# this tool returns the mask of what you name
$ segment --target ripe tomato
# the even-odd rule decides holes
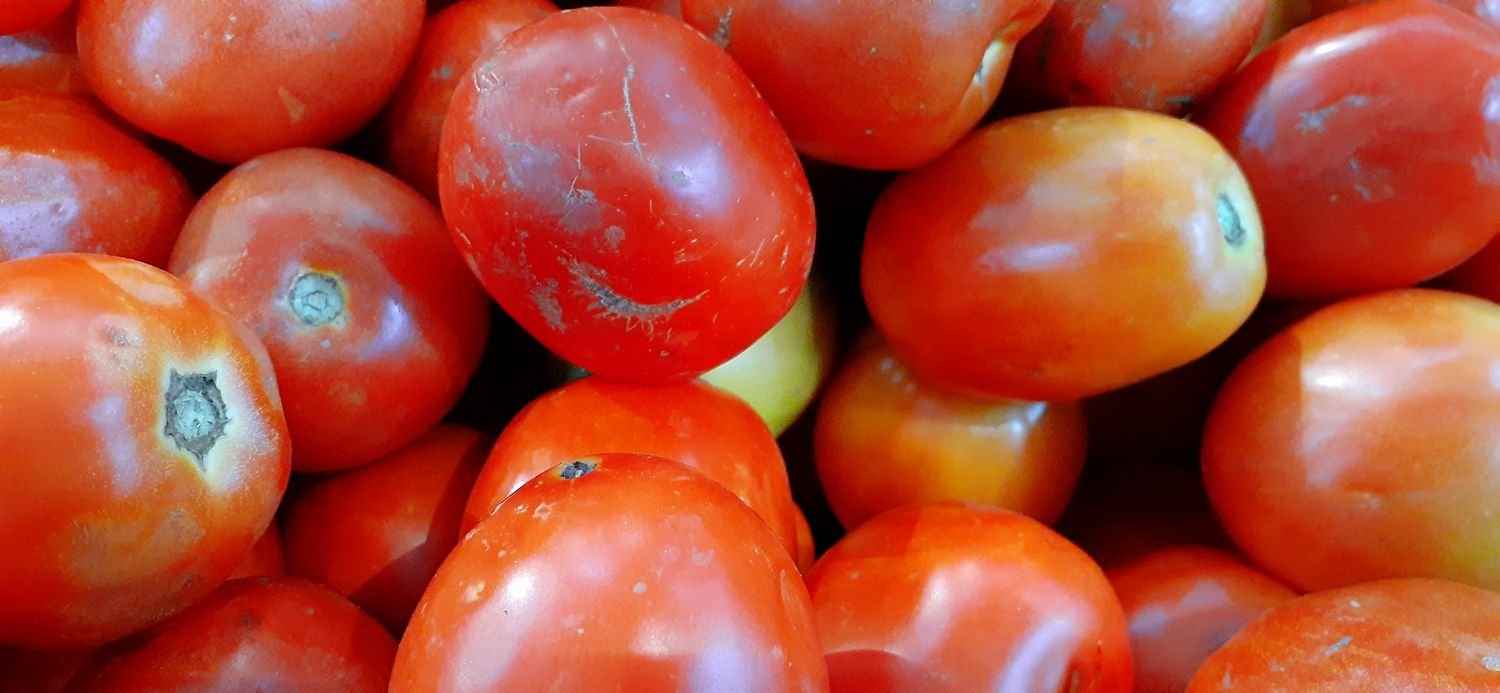
[[[264,350],[254,335],[161,270],[130,260],[97,255],[61,254],[0,262],[0,553],[7,558],[0,574],[0,643],[35,648],[88,647],[103,644],[155,623],[202,597],[225,580],[270,521],[287,483],[290,452],[273,374]]]
[[[1216,511],[1236,543],[1258,563],[1302,590],[1322,589],[1388,577],[1439,577],[1500,589],[1500,565],[1492,559],[1500,549],[1500,526],[1489,520],[1500,488],[1500,323],[1500,306],[1464,295],[1414,288],[1347,300],[1317,312],[1268,341],[1239,366],[1222,389],[1208,418],[1203,455],[1204,480]]]
[[[151,632],[143,642],[108,662],[85,690],[133,693],[192,690],[223,691],[326,691],[384,693],[397,644],[378,623],[330,589],[307,581],[286,577],[237,579]]]
[[[272,522],[256,541],[234,572],[230,575],[230,579],[250,577],[278,577],[286,574],[286,565],[281,534],[276,522]]]
[[[168,162],[109,122],[85,103],[59,94],[0,87],[0,261],[57,252],[92,252],[131,258],[159,266],[164,265],[193,201],[185,179]]]
[[[1092,463],[1087,465],[1071,504],[1057,526],[1061,533],[1082,548],[1106,570],[1121,566],[1164,548],[1184,544],[1229,548],[1233,546],[1218,524],[1196,470],[1170,463],[1137,460],[1100,465]]]
[[[1489,27],[1452,9],[1419,0],[1393,0],[1343,12],[1311,22],[1268,49],[1235,75],[1199,114],[1199,121],[1220,139],[1241,164],[1262,207],[1269,275],[1268,294],[1282,297],[1331,297],[1413,285],[1447,271],[1474,254],[1496,235],[1500,199],[1500,44]]]
[[[436,424],[458,399],[483,353],[489,315],[485,294],[466,272],[446,233],[440,214],[427,200],[392,176],[351,157],[323,150],[288,150],[260,157],[230,172],[205,195],[187,221],[169,267],[175,274],[257,331],[270,351],[281,387],[298,470],[327,471],[358,466],[393,452]]]
[[[548,0],[464,0],[434,15],[425,23],[416,53],[400,85],[388,104],[383,121],[384,155],[388,169],[434,201],[438,199],[437,172],[441,131],[454,91],[479,56],[521,26],[559,9]]]
[[[1500,687],[1500,594],[1436,579],[1397,579],[1374,582],[1307,595],[1285,603],[1251,624],[1208,659],[1193,679],[1188,693],[1224,691],[1490,691]]]
[[[1205,660],[1249,622],[1274,607],[1297,596],[1290,589],[1225,552],[1202,547],[1180,546],[1161,550],[1107,573],[1125,611],[1134,656],[1136,693],[1181,693]]]
[[[19,87],[61,92],[81,96],[91,94],[82,73],[76,47],[76,13],[69,9],[48,24],[26,32],[0,36],[0,87]]]
[[[1495,25],[1500,26],[1500,0],[1435,0],[1444,4],[1466,12]],[[1379,2],[1385,0],[1309,0],[1312,8],[1312,16],[1316,17],[1357,6]]]
[[[0,0],[0,35],[14,34],[39,29],[60,15],[72,4],[72,0]]]
[[[489,449],[490,439],[479,431],[441,424],[402,449],[370,465],[317,481],[288,502],[284,511],[289,572],[330,586],[396,633],[402,631],[433,574],[458,541],[464,504]]]
[[[1257,209],[1236,163],[1209,135],[1190,124],[1160,115],[1126,109],[1078,107],[1000,121],[980,130],[933,164],[902,176],[884,192],[870,219],[863,253],[862,284],[874,321],[889,337],[894,350],[918,376],[944,387],[986,396],[1045,401],[1075,399],[1122,387],[1191,361],[1224,341],[1248,316],[1261,296],[1265,269]]]
[[[945,152],[977,124],[999,94],[1016,42],[1037,26],[1052,4],[1052,0],[943,0],[939,2],[911,2],[907,0],[870,0],[857,5],[787,0],[681,0],[682,18],[723,46],[755,82],[802,153],[828,162],[861,168],[904,169],[924,164]]]
[[[80,0],[78,18],[78,50],[86,76],[100,99],[124,118],[147,131],[214,161],[236,163],[279,149],[306,146],[328,146],[345,139],[376,114],[394,90],[416,46],[424,13],[423,0],[327,0],[315,3],[244,0]]]
[[[1103,573],[1082,551],[1036,521],[1008,511],[954,503],[904,506],[867,521],[833,546],[807,576],[834,691],[1064,691],[1086,693],[1128,690],[1131,682],[1131,658],[1123,613]]]
[[[523,486],[463,540],[445,562],[425,594],[399,649],[391,692],[523,690],[630,691],[827,691],[828,682],[807,593],[794,563],[764,523],[717,483],[677,463],[639,455],[603,455],[560,465]]]
[[[1440,278],[1438,282],[1442,287],[1484,298],[1496,302],[1500,302],[1500,237],[1489,244],[1477,254],[1449,273]]]
[[[741,70],[706,38],[670,17],[629,8],[591,8],[548,16],[521,29],[483,56],[455,94],[443,137],[439,181],[445,214],[469,263],[499,302],[523,327],[565,360],[612,379],[653,384],[688,379],[717,366],[748,347],[790,310],[808,275],[814,243],[814,215],[805,175],[783,131]]]

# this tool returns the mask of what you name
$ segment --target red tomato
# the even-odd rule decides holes
[[[1220,139],[1240,163],[1262,207],[1269,274],[1268,294],[1284,297],[1330,297],[1413,285],[1449,270],[1477,252],[1500,230],[1500,45],[1491,29],[1457,11],[1423,0],[1393,0],[1343,12],[1306,24],[1248,63],[1199,114],[1199,121]]]
[[[1158,461],[1133,461],[1102,465],[1091,463],[1087,466],[1068,510],[1058,524],[1058,531],[1082,548],[1105,569],[1114,569],[1161,549],[1184,544],[1231,548],[1231,543],[1218,524],[1196,470]]]
[[[1135,668],[1135,693],[1181,693],[1204,661],[1249,622],[1274,607],[1297,596],[1290,589],[1225,552],[1202,547],[1180,546],[1157,551],[1108,574],[1128,621]]]
[[[1490,520],[1500,488],[1500,305],[1458,294],[1415,288],[1347,300],[1317,312],[1266,342],[1240,365],[1221,390],[1208,419],[1203,456],[1205,482],[1216,511],[1236,543],[1258,563],[1302,590],[1318,590],[1388,577],[1438,577],[1500,589],[1500,526]]]
[[[1500,27],[1500,0],[1435,0],[1446,5],[1459,9]],[[1385,0],[1310,0],[1312,8],[1312,16],[1316,17],[1360,5],[1370,4]]]
[[[1477,254],[1441,278],[1438,283],[1443,287],[1480,297],[1496,302],[1500,302],[1500,237],[1489,244]]]
[[[285,506],[287,557],[290,573],[329,585],[398,634],[403,629],[437,568],[458,541],[464,504],[489,449],[490,439],[476,430],[441,424],[402,449],[366,467],[316,481]]]
[[[299,471],[328,471],[362,465],[396,450],[435,425],[458,399],[483,354],[489,317],[486,296],[465,270],[446,233],[439,211],[412,189],[377,168],[341,154],[319,150],[288,150],[260,157],[232,171],[206,194],[188,220],[170,264],[172,272],[260,333],[276,365]]]
[[[0,35],[14,34],[39,29],[62,13],[72,4],[72,0],[0,0]]]
[[[92,647],[156,623],[213,590],[227,578],[269,522],[287,484],[290,452],[271,365],[254,335],[161,270],[134,261],[98,255],[59,254],[0,263],[0,492],[0,553],[6,560],[0,575],[0,643],[33,648]]]
[[[604,455],[562,464],[523,486],[463,540],[445,562],[425,594],[399,649],[391,692],[464,691],[827,691],[828,681],[807,595],[795,564],[763,522],[717,483],[677,463],[640,455]]]
[[[483,56],[456,93],[444,130],[439,175],[444,210],[460,248],[491,293],[523,327],[565,360],[612,379],[653,384],[689,379],[732,358],[770,329],[792,307],[808,276],[814,243],[813,207],[804,173],[782,129],[742,72],[706,38],[670,17],[628,8],[592,8],[548,16],[521,29]]]
[[[256,541],[234,572],[230,575],[230,579],[250,577],[278,577],[287,574],[281,534],[276,523],[272,522]]]
[[[86,689],[116,693],[154,693],[160,691],[326,691],[384,693],[397,644],[377,622],[328,588],[297,578],[236,579],[150,633],[144,642],[108,662]]]
[[[345,139],[376,114],[394,90],[416,46],[424,13],[423,0],[326,0],[314,3],[249,0],[80,0],[78,18],[78,49],[86,76],[100,99],[124,118],[147,131],[217,162],[236,163],[283,148],[331,145]]]
[[[165,265],[193,200],[182,174],[147,147],[124,133],[83,102],[54,93],[0,87],[0,261],[48,253],[87,252],[127,257],[160,266]]]
[[[1036,521],[1008,511],[954,503],[903,506],[864,523],[831,548],[807,576],[834,691],[1064,691],[1084,693],[1129,690],[1131,659],[1123,612],[1103,573],[1082,551]]]
[[[0,36],[0,87],[21,87],[60,92],[81,96],[91,94],[82,73],[76,47],[76,13],[68,10],[48,24],[27,32]]]
[[[1235,162],[1208,134],[1185,122],[1152,113],[1114,108],[1061,109],[1002,121],[983,128],[931,165],[904,175],[885,190],[870,219],[863,253],[862,284],[872,317],[913,372],[936,385],[985,396],[1044,401],[1076,399],[1123,387],[1189,362],[1223,342],[1247,318],[1261,296],[1265,269],[1257,207]]]
[[[853,6],[838,2],[807,2],[800,0],[681,0],[681,12],[686,21],[714,39],[739,63],[765,96],[800,151],[814,158],[857,168],[904,169],[924,164],[945,152],[977,124],[999,94],[1016,42],[1037,26],[1052,5],[1052,0],[943,0],[935,3],[904,0],[868,0]]]
[[[1302,596],[1284,604],[1249,625],[1208,660],[1193,679],[1188,693],[1225,691],[1491,691],[1500,688],[1500,594],[1459,584],[1432,579],[1396,579],[1369,583]]]

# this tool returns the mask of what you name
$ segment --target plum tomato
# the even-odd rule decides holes
[[[1223,142],[1239,162],[1262,208],[1268,269],[1268,295],[1286,298],[1337,297],[1415,285],[1453,268],[1477,252],[1496,235],[1500,213],[1500,45],[1492,28],[1451,8],[1424,0],[1392,0],[1333,14],[1301,26],[1246,64],[1198,114],[1198,121]]]
[[[935,385],[982,396],[1043,401],[1080,399],[1134,383],[1197,359],[1225,340],[1244,322],[1262,296],[1265,268],[1257,206],[1235,162],[1209,134],[1186,122],[1153,113],[1120,108],[1090,107],[1054,110],[1000,121],[981,129],[929,166],[902,175],[884,191],[870,218],[863,251],[862,284],[872,317],[912,372]]]
[[[808,594],[795,564],[765,523],[722,486],[680,464],[646,455],[610,454],[575,460],[546,471],[507,498],[494,514],[465,537],[437,572],[400,644],[391,693],[435,691],[827,691],[828,682]]]
[[[273,516],[288,481],[290,450],[271,363],[255,335],[165,272],[135,261],[99,255],[57,254],[0,263],[0,547],[0,644],[37,648],[95,647],[152,625],[211,592],[230,575]]]
[[[234,572],[230,575],[230,579],[250,577],[278,577],[286,574],[286,563],[282,538],[277,523],[272,522],[256,541]]]
[[[809,274],[815,238],[813,204],[803,170],[783,130],[742,71],[708,39],[676,19],[638,9],[603,7],[552,14],[521,28],[479,59],[455,92],[440,150],[439,183],[444,211],[460,250],[500,305],[544,345],[567,361],[615,380],[659,384],[693,378],[744,351],[790,310]]]
[[[0,0],[0,36],[36,30],[46,25],[55,19],[72,5],[73,0]]]
[[[1487,299],[1500,304],[1500,236],[1482,250],[1436,282],[1441,287]]]
[[[169,268],[191,286],[257,331],[275,363],[299,471],[330,471],[358,466],[395,451],[435,425],[458,399],[484,352],[489,317],[487,297],[462,264],[436,207],[407,185],[373,166],[338,153],[301,148],[261,156],[231,171],[204,196],[187,220]]]
[[[79,96],[91,94],[82,72],[76,49],[76,13],[70,9],[48,24],[28,32],[6,35],[0,32],[0,88],[19,87],[53,91]]]
[[[1500,26],[1500,0],[1435,0],[1444,4],[1466,12],[1491,24]],[[1313,17],[1318,17],[1338,11],[1361,5],[1366,5],[1385,0],[1304,0],[1311,3],[1311,12]]]
[[[1225,528],[1249,557],[1296,588],[1308,591],[1391,577],[1435,577],[1500,589],[1500,527],[1492,519],[1495,498],[1500,495],[1500,306],[1474,297],[1428,289],[1405,289],[1346,300],[1316,312],[1267,341],[1236,369],[1219,393],[1207,421],[1202,461],[1207,492]]]
[[[395,88],[415,49],[424,16],[423,0],[321,0],[317,2],[264,2],[260,0],[80,0],[77,45],[85,75],[96,94],[109,107],[136,126],[213,161],[233,164],[283,148],[331,146],[351,135],[379,112]]]

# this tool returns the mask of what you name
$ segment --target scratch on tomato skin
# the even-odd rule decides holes
[[[1325,649],[1325,654],[1330,656],[1339,652],[1347,648],[1352,641],[1352,637],[1347,635],[1342,637],[1332,645]]]
[[[632,136],[631,144],[639,157],[644,158],[644,153],[639,133],[639,129],[632,102],[631,91],[631,83],[635,76],[636,70],[634,62],[630,57],[617,31],[611,23],[606,23],[606,26],[614,38],[619,51],[626,62],[625,74],[622,80],[622,87],[623,107]]]
[[[577,293],[594,301],[590,307],[597,313],[610,318],[625,320],[628,331],[640,327],[653,334],[657,322],[673,315],[683,308],[696,302],[707,294],[706,290],[696,295],[659,303],[641,303],[625,296],[606,283],[607,274],[598,268],[576,259],[569,259],[567,263],[567,270],[572,278]]]
[[[725,12],[718,20],[714,31],[710,38],[715,43],[722,49],[727,50],[732,39],[731,32],[731,25],[736,8],[730,7]]]
[[[564,320],[561,306],[556,296],[559,286],[558,282],[553,279],[549,279],[544,282],[534,285],[530,292],[530,298],[548,325],[558,332],[566,332],[568,326]]]
[[[1296,127],[1299,133],[1305,134],[1326,132],[1326,122],[1345,106],[1360,108],[1369,105],[1370,100],[1367,96],[1355,94],[1345,97],[1338,102],[1324,108],[1301,112],[1298,117],[1299,121]]]

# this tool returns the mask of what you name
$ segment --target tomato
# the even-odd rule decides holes
[[[828,682],[807,591],[791,558],[765,524],[723,487],[677,463],[644,455],[600,455],[559,465],[520,488],[456,547],[429,587],[400,645],[391,693],[422,691],[558,690],[595,691],[827,691]]]
[[[109,661],[85,689],[118,693],[146,693],[171,690],[253,690],[385,692],[396,644],[377,622],[328,588],[303,580],[285,577],[236,579],[150,633],[144,642]]]
[[[95,252],[131,258],[156,265],[165,265],[174,242],[193,201],[184,177],[153,151],[114,126],[84,102],[53,93],[0,87],[0,261],[57,252]]]
[[[400,85],[388,104],[383,121],[384,157],[390,170],[434,201],[438,200],[437,171],[441,130],[455,89],[481,54],[524,24],[559,10],[548,0],[464,0],[434,15],[423,27],[421,41]]]
[[[1199,114],[1199,121],[1225,144],[1244,169],[1263,211],[1269,279],[1267,294],[1283,297],[1334,297],[1414,285],[1455,267],[1496,236],[1500,204],[1500,45],[1491,29],[1455,10],[1419,0],[1394,0],[1338,13],[1303,26],[1247,64]]]
[[[58,254],[0,263],[0,482],[0,554],[6,557],[0,576],[0,644],[51,649],[94,647],[151,625],[205,595],[226,579],[270,520],[287,484],[289,459],[285,427],[270,362],[255,336],[163,271],[131,260],[96,255]]]
[[[931,165],[904,175],[884,191],[869,221],[862,262],[862,285],[873,318],[914,373],[935,385],[984,396],[1045,401],[1077,399],[1122,387],[1192,361],[1225,340],[1246,319],[1260,298],[1265,272],[1257,207],[1235,162],[1208,134],[1185,122],[1147,112],[1110,108],[1079,108],[1051,111],[1001,121],[981,129]]]
[[[958,500],[991,505],[1026,514],[1048,524],[1058,520],[1072,493],[1085,459],[1086,431],[1081,407],[1076,403],[1051,404],[1039,402],[977,399],[935,389],[913,376],[884,343],[864,347],[842,364],[818,407],[815,455],[818,474],[831,505],[844,527],[852,529],[876,514],[913,502]]]
[[[281,534],[276,523],[272,522],[257,540],[236,569],[231,575],[230,579],[249,577],[278,577],[286,574],[286,565]]]
[[[1489,520],[1500,485],[1500,320],[1500,305],[1462,295],[1426,289],[1409,289],[1346,300],[1319,311],[1267,341],[1236,369],[1216,399],[1206,427],[1203,460],[1206,486],[1217,513],[1236,543],[1253,559],[1294,586],[1309,591],[1389,577],[1438,577],[1500,589],[1500,567],[1492,558],[1500,548],[1500,526]]]
[[[802,154],[833,163],[860,168],[907,169],[926,163],[946,151],[975,126],[997,97],[1017,41],[1039,24],[1053,0],[948,0],[914,3],[907,0],[872,0],[857,5],[781,0],[681,0],[683,19],[721,44],[757,84]]]
[[[1139,460],[1102,465],[1091,463],[1087,465],[1071,504],[1057,526],[1059,532],[1082,548],[1106,570],[1111,570],[1163,549],[1178,545],[1195,545],[1230,548],[1231,543],[1217,523],[1201,480],[1195,470],[1162,461]]]
[[[169,267],[186,282],[256,330],[270,351],[281,387],[298,471],[329,471],[362,465],[396,450],[436,424],[457,400],[483,354],[489,316],[485,294],[466,272],[446,233],[440,213],[417,192],[375,167],[335,152],[303,149],[279,152],[254,159],[226,175],[204,196],[187,221]]]
[[[1452,271],[1440,278],[1437,283],[1443,287],[1487,299],[1491,301],[1500,302],[1500,237],[1489,244],[1477,254]]]
[[[1459,584],[1431,579],[1392,579],[1315,593],[1287,602],[1248,626],[1205,662],[1192,681],[1189,693],[1220,691],[1467,691],[1496,690],[1500,681],[1500,594]]]
[[[1274,607],[1297,596],[1290,589],[1225,552],[1202,547],[1180,546],[1160,550],[1108,573],[1113,588],[1120,599],[1128,621],[1135,668],[1135,693],[1181,693],[1204,661],[1249,622]]]
[[[26,32],[0,36],[0,87],[20,87],[54,91],[81,96],[91,93],[82,74],[76,47],[76,14],[69,9],[48,24]]]
[[[88,81],[104,104],[140,128],[217,162],[236,163],[283,148],[332,145],[346,138],[374,116],[395,89],[417,43],[424,14],[423,0],[326,0],[315,3],[268,3],[255,0],[80,0],[78,18],[78,51]]]
[[[1036,521],[1008,511],[956,503],[908,505],[865,522],[831,548],[807,576],[834,691],[1066,691],[1078,693],[1129,690],[1131,661],[1123,612],[1103,573],[1082,551]]]
[[[1500,26],[1500,0],[1435,0],[1444,4],[1466,12],[1495,25]],[[1361,5],[1371,4],[1385,0],[1310,0],[1312,8],[1312,15],[1315,17]]]
[[[459,540],[463,507],[489,448],[490,438],[476,430],[441,424],[402,449],[366,467],[317,480],[285,506],[289,572],[330,586],[398,634],[404,627],[434,572]]]
[[[663,387],[649,387],[611,382],[593,375],[567,384],[533,401],[505,427],[487,460],[464,510],[464,530],[469,530],[496,511],[507,497],[539,474],[577,457],[614,452],[659,456],[682,463],[724,486],[762,517],[793,556],[798,546],[796,520],[786,469],[776,441],[758,415],[743,402],[715,388],[695,382]]]
[[[0,35],[14,34],[39,29],[56,18],[72,4],[72,0],[0,0]]]

